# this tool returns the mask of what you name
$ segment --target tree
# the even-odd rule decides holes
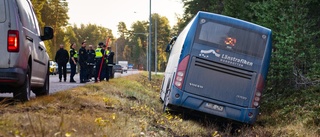
[[[163,52],[167,44],[170,39],[170,36],[171,32],[169,22],[167,18],[159,15],[160,14],[154,13],[156,14],[152,14],[153,25],[152,26],[152,41],[151,46],[152,52],[150,57],[151,63],[151,70],[155,70],[155,51],[157,51],[157,66],[158,70],[164,71],[166,62],[167,62],[167,53]],[[149,23],[146,21],[138,21],[134,23],[133,23],[131,27],[132,30],[128,30],[129,34],[127,39],[129,43],[128,49],[124,49],[126,50],[124,51],[129,51],[129,47],[130,48],[132,59],[129,60],[135,64],[139,64],[139,66],[142,66],[142,64],[145,64],[144,67],[146,70],[147,63],[146,56],[148,53],[147,49],[148,45],[147,33]],[[155,49],[155,29],[157,29],[157,49]],[[155,24],[156,22],[157,26]]]
[[[38,21],[40,27],[44,27],[45,23],[42,21],[41,10],[42,10],[44,5],[46,2],[46,0],[31,0],[35,14],[36,14]]]
[[[110,29],[100,26],[98,26],[94,24],[90,24],[84,25],[86,24],[81,24],[80,27],[75,26],[77,25],[72,26],[74,27],[68,26],[66,30],[68,33],[64,36],[71,41],[69,42],[75,42],[80,47],[81,42],[85,41],[87,44],[95,46],[98,45],[99,42],[106,42],[107,38],[109,38],[113,39],[112,31]]]
[[[58,42],[57,40],[57,36],[60,34],[58,33],[63,31],[59,30],[63,27],[67,26],[69,17],[68,16],[68,3],[65,1],[67,0],[46,0],[41,11],[41,17],[46,26],[52,26],[54,30],[54,36],[55,36],[52,41],[52,45],[50,42],[49,44],[52,49],[51,53],[54,55],[58,48],[57,48],[59,45],[59,43],[63,43],[63,37],[62,39],[60,38]]]
[[[144,21],[136,21],[136,22],[132,24],[129,37],[129,44],[132,45],[132,57],[133,55],[132,63],[135,64],[136,67],[142,69],[142,68],[146,69],[147,67],[147,60],[146,56],[148,43],[147,38],[148,40],[147,36],[148,36],[146,32],[147,32],[147,27],[148,22]]]
[[[128,34],[128,30],[125,23],[123,22],[119,22],[118,27],[118,33],[119,33],[121,37],[126,37]]]
[[[252,3],[252,10],[255,11],[256,16],[254,18],[256,22],[272,29],[273,31],[274,43],[273,41],[274,49],[273,56],[269,73],[269,84],[271,89],[276,89],[296,88],[302,85],[304,86],[310,84],[310,79],[306,76],[313,76],[316,72],[310,71],[318,67],[316,59],[319,50],[315,48],[316,45],[315,40],[320,31],[315,31],[316,23],[319,22],[319,18],[310,18],[311,13],[308,6],[309,6],[316,1],[311,0],[301,1],[284,1],[268,0],[270,1]]]
[[[155,64],[155,51],[157,51],[157,69],[161,71],[164,71],[167,63],[167,53],[165,52],[164,51],[169,41],[172,36],[170,36],[171,34],[171,28],[169,24],[169,20],[167,18],[156,13],[155,13],[153,14],[152,15],[152,21],[153,19],[155,23],[156,21],[157,26],[153,25],[152,27],[153,33],[153,38],[155,37],[155,27],[157,27],[157,49],[153,48],[155,47],[155,40],[156,39],[152,39],[152,47],[151,66],[151,70],[154,70]],[[155,24],[154,22],[153,24]]]
[[[123,59],[128,61],[131,62],[132,62],[132,49],[129,45],[125,45],[123,53]]]

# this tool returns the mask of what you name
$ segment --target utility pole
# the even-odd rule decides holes
[[[147,60],[146,64],[147,62],[146,66],[146,69],[149,73],[149,35],[147,35],[147,51],[146,52]]]
[[[118,61],[118,55],[117,44],[117,40],[116,43],[116,65]]]
[[[158,61],[157,56],[157,17],[155,17],[155,73],[157,76],[157,59]]]
[[[147,60],[149,60],[148,64],[149,76],[149,81],[151,81],[151,31],[152,27],[151,29],[152,22],[151,13],[151,0],[149,2],[149,41],[148,46],[149,44],[148,48],[149,52],[148,55],[149,53],[149,59]]]

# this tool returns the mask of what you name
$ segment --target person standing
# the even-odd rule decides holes
[[[104,50],[102,47],[104,44],[105,43],[101,42],[98,44],[98,48],[96,48],[95,53],[95,58],[96,62],[95,66],[96,64],[95,71],[95,82],[96,82],[100,81],[103,77],[103,74],[102,74],[104,71],[105,65],[106,67],[105,62],[102,58],[103,58]]]
[[[64,49],[64,45],[62,44],[60,44],[60,48],[56,53],[55,60],[58,64],[59,80],[60,83],[62,78],[62,74],[63,74],[64,82],[66,82],[66,65],[69,59],[69,55],[67,50]]]
[[[109,52],[108,57],[108,66],[109,78],[113,78],[114,77],[113,74],[113,67],[114,61],[113,63],[114,53],[111,49],[111,47],[109,47],[107,48]]]
[[[74,80],[74,76],[76,73],[76,65],[78,61],[78,54],[76,50],[75,51],[76,44],[74,43],[72,43],[70,49],[70,59],[69,63],[70,61],[71,72],[70,77],[70,81],[71,83],[75,83],[76,81]]]
[[[88,55],[86,49],[86,43],[84,42],[82,42],[82,45],[80,49],[79,50],[78,55],[79,53],[79,57],[80,73],[80,83],[84,83],[88,82],[87,79],[87,63]]]
[[[87,51],[88,57],[87,64],[88,68],[87,71],[88,69],[87,73],[88,71],[87,75],[87,79],[90,80],[94,75],[94,71],[93,71],[95,63],[95,55],[96,57],[95,52],[95,50],[94,50],[92,45],[89,45],[89,49]]]
[[[106,78],[106,81],[109,81],[109,76],[110,78],[109,72],[108,61],[108,57],[110,52],[108,48],[105,46],[104,45],[105,53],[104,51],[106,65],[105,69],[105,73],[104,78]]]

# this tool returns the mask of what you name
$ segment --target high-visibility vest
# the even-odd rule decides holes
[[[95,51],[95,58],[102,58],[103,54],[101,52],[101,48],[97,48]]]
[[[78,53],[79,52],[75,51],[74,58],[78,58]]]
[[[106,50],[105,53],[107,55],[109,55],[110,51],[109,53],[109,50]],[[105,58],[105,62],[108,63],[108,58]]]
[[[74,49],[75,53],[73,56],[74,58],[78,58],[78,54],[76,50],[75,51]],[[69,50],[74,50],[72,49],[71,49]]]

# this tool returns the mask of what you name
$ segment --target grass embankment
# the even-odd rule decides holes
[[[140,74],[132,76],[114,79],[109,82],[105,82],[94,84],[90,84],[45,97],[34,99],[28,102],[14,105],[0,105],[0,137],[15,136],[59,136],[69,136],[78,137],[101,136],[121,137],[140,136],[157,136],[161,137],[166,136],[215,136],[213,137],[224,136],[314,136],[319,135],[319,94],[319,89],[313,91],[313,95],[308,95],[309,98],[302,99],[302,95],[297,93],[288,95],[293,96],[291,100],[283,101],[284,95],[276,100],[270,100],[266,97],[263,110],[259,120],[254,126],[247,126],[239,127],[235,130],[229,124],[218,122],[204,118],[182,118],[180,114],[176,114],[162,113],[162,105],[159,99],[159,89],[162,81],[162,76],[153,76],[152,82],[148,82],[146,74]],[[313,99],[316,102],[308,102]],[[299,104],[302,107],[295,107]],[[291,105],[292,101],[296,104]],[[314,108],[318,108],[315,112]]]
[[[265,129],[271,132],[273,136],[293,136],[320,137],[320,84],[318,86],[303,90],[291,91],[283,91],[282,94],[276,94],[272,92],[265,94],[263,100],[261,108],[261,112],[262,114],[259,118],[257,123],[259,123],[263,125]]]

